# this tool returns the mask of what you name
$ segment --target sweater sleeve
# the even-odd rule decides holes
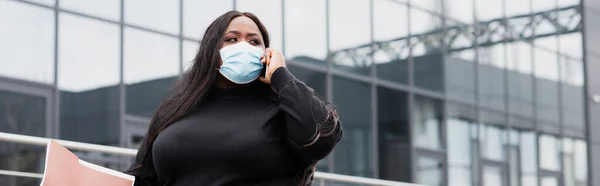
[[[158,177],[153,164],[152,153],[149,153],[147,158],[145,162],[144,159],[144,152],[143,154],[144,145],[141,145],[135,158],[135,160],[130,169],[137,167],[141,164],[143,164],[142,168],[141,166],[134,174],[131,175],[135,176],[135,181],[133,186],[158,186],[159,184]]]
[[[314,91],[304,83],[294,77],[284,66],[276,70],[271,77],[272,87],[277,91],[279,100],[279,106],[285,113],[285,121],[287,133],[288,143],[300,158],[307,162],[314,163],[326,157],[333,149],[342,137],[342,132],[341,123],[338,119],[338,115],[332,104],[327,104],[315,95]]]

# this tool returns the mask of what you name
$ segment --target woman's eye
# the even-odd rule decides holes
[[[259,45],[260,44],[259,41],[255,40],[251,40],[250,43],[255,45]]]
[[[229,42],[235,42],[238,40],[235,38],[230,38],[225,41]]]

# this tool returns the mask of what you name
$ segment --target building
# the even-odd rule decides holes
[[[0,131],[107,145],[135,148],[143,138],[150,116],[178,75],[184,71],[192,60],[205,27],[220,14],[232,9],[255,12],[270,31],[274,47],[284,51],[291,71],[338,107],[342,114],[345,136],[331,156],[318,165],[321,171],[434,185],[467,186],[471,185],[544,186],[569,186],[600,185],[600,160],[591,157],[600,155],[600,139],[594,132],[600,132],[600,70],[599,28],[600,4],[591,0],[258,0],[184,0],[174,1],[109,0],[97,1],[69,0],[1,0],[0,8]],[[0,170],[42,172],[44,149],[14,144],[0,143]],[[123,158],[80,152],[81,156],[114,168],[126,167]],[[1,185],[38,185],[39,180],[0,176]]]

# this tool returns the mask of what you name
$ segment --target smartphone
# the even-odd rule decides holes
[[[265,77],[266,73],[267,66],[265,65],[267,64],[263,64],[263,67],[261,71],[260,77]]]

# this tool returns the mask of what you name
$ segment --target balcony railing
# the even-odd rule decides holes
[[[312,185],[319,185],[323,186],[328,185],[357,185],[380,186],[425,186],[416,184],[391,181],[376,179],[344,175],[320,172],[316,172],[315,175],[316,182]],[[137,149],[131,149],[118,147],[99,145],[77,142],[61,140],[56,140],[57,142],[71,150],[93,152],[129,157],[133,157],[137,154]],[[53,139],[47,138],[37,137],[0,132],[0,141],[21,144],[33,145],[45,147],[50,140]],[[43,174],[38,173],[24,172],[9,170],[0,170],[0,175],[42,179]]]

